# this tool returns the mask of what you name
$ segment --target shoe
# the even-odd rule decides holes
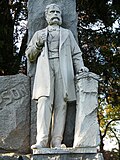
[[[39,149],[47,147],[41,144],[35,144],[31,146],[31,149]]]
[[[58,149],[66,149],[66,145],[64,144],[57,144],[56,146],[55,144],[53,148]]]
[[[61,141],[59,140],[55,140],[57,141],[52,142],[52,148],[58,149],[61,148]]]

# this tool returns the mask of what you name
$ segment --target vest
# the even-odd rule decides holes
[[[47,41],[48,43],[48,55],[49,59],[58,58],[59,58],[59,41],[60,35],[59,30],[52,30],[54,31],[49,31],[48,33],[48,37]]]

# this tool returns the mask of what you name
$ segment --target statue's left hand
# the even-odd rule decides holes
[[[76,74],[76,78],[78,78],[81,73],[84,72],[89,72],[89,69],[88,68],[84,66],[85,67],[81,67],[80,69]]]
[[[89,69],[88,68],[84,66],[84,67],[81,68],[79,72],[89,72]]]

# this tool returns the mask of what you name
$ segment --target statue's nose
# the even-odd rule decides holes
[[[55,10],[54,14],[57,15],[57,12]]]

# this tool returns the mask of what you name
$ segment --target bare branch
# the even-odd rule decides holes
[[[117,121],[120,120],[120,119],[113,119],[107,123],[104,134],[102,135],[102,139],[105,137],[109,126],[113,121]]]
[[[111,131],[114,135],[118,142],[119,144],[120,142],[120,141],[115,132],[111,129],[110,128]]]

